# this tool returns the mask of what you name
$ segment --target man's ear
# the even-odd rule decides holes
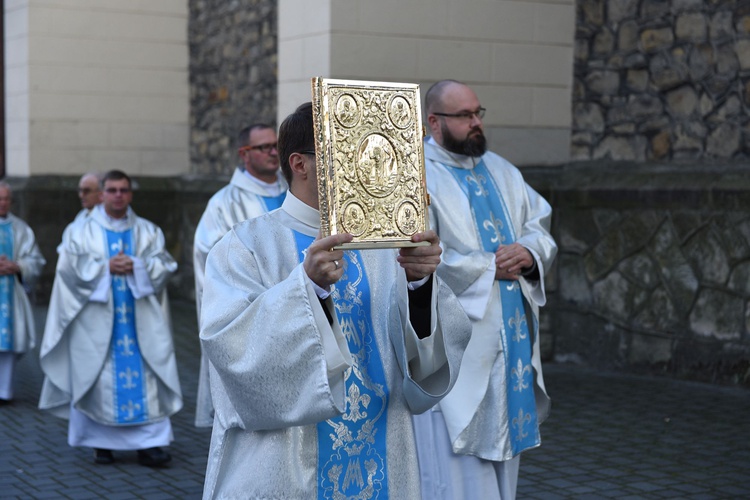
[[[305,179],[308,173],[307,168],[305,162],[304,155],[297,153],[292,153],[289,157],[288,161],[293,175],[303,176]]]
[[[434,138],[440,133],[439,120],[437,116],[432,114],[428,114],[427,119],[428,125],[430,129],[430,135]]]

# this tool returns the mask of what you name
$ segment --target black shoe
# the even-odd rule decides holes
[[[94,462],[97,464],[111,464],[115,461],[111,450],[105,449],[100,449],[94,448]]]
[[[148,449],[138,450],[138,461],[140,465],[151,467],[161,467],[166,465],[172,458],[170,454],[158,447],[154,447]]]
[[[13,400],[11,399],[4,399],[0,398],[0,406],[4,406],[12,404]]]

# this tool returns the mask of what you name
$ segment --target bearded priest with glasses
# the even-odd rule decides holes
[[[463,358],[458,380],[450,393],[433,410],[414,417],[424,498],[506,500],[515,498],[520,456],[523,451],[540,445],[539,425],[548,415],[550,403],[543,383],[539,346],[538,311],[546,303],[544,280],[558,250],[550,232],[551,206],[525,182],[519,170],[503,158],[487,150],[482,121],[485,111],[475,93],[465,84],[450,79],[434,84],[425,95],[425,106],[431,137],[425,141],[426,180],[432,202],[429,208],[431,227],[437,231],[444,253],[436,272],[453,290],[473,324],[472,336]]]

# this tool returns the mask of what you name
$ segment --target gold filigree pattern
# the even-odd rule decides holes
[[[388,248],[421,245],[410,242],[413,234],[428,229],[427,198],[426,190],[419,86],[414,84],[356,81],[312,78],[312,97],[317,159],[319,203],[322,236],[351,232],[355,239],[342,248]]]

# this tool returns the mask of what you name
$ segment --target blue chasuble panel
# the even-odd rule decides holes
[[[14,275],[5,275],[0,277],[0,351],[13,351],[14,345],[14,312],[13,308],[14,280]],[[0,224],[0,255],[11,261],[14,259],[13,250],[13,236],[12,227],[10,223]]]
[[[499,284],[505,335],[502,338],[508,385],[508,416],[510,420],[510,444],[514,455],[540,444],[540,440],[534,393],[533,369],[531,364],[532,348],[530,332],[519,282],[512,280],[499,280]],[[500,190],[495,184],[484,162],[480,161],[473,169],[464,169],[445,165],[468,198],[477,231],[481,238],[484,251],[494,253],[500,245],[509,245],[516,241],[511,219]]]
[[[344,251],[342,279],[334,285],[331,295],[335,308],[335,312],[353,359],[353,366],[345,372],[346,395],[346,408],[341,416],[317,424],[318,436],[318,499],[388,499],[386,451],[387,411],[389,392],[372,325],[370,306],[371,302],[369,283],[359,251]],[[295,231],[296,243],[301,263],[313,238]]]
[[[110,353],[113,369],[113,404],[116,423],[125,425],[142,423],[148,420],[148,411],[142,358],[137,339],[135,320],[135,301],[124,275],[112,275],[112,290],[115,309]],[[106,230],[110,258],[121,252],[132,257],[132,230],[121,232]]]

